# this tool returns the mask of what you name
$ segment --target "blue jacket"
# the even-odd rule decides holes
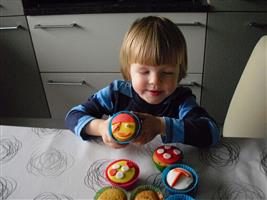
[[[163,143],[182,143],[200,147],[209,146],[218,143],[220,136],[219,130],[215,122],[204,109],[197,104],[194,96],[189,88],[181,87],[177,87],[175,91],[161,103],[156,105],[147,103],[139,97],[132,87],[131,82],[119,80],[115,80],[108,86],[97,92],[84,103],[73,108],[68,113],[65,120],[66,126],[78,136],[82,137],[82,139],[87,140],[92,137],[85,134],[84,129],[87,123],[96,118],[100,118],[104,115],[110,116],[120,111],[124,110],[142,112],[163,117],[165,124],[165,131],[162,135],[162,139]]]

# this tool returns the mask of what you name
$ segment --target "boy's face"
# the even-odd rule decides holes
[[[174,92],[177,86],[178,76],[179,73],[178,68],[179,67],[161,65],[163,66],[151,66],[135,63],[130,65],[130,75],[132,84],[135,91],[140,97],[148,103],[153,104],[157,104],[161,103],[164,99]]]

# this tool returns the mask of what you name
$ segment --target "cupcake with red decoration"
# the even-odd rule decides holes
[[[119,159],[121,160],[117,160],[109,164],[106,169],[105,174],[107,179],[112,185],[121,187],[127,189],[133,186],[136,181],[137,181],[140,171],[138,165],[134,162],[130,160],[124,159]]]
[[[183,164],[173,164],[175,165],[171,165],[164,169],[162,173],[162,180],[165,187],[167,191],[171,194],[184,194],[195,195],[198,185],[199,179],[198,175],[195,170],[188,166]]]
[[[131,142],[133,140],[139,135],[141,127],[141,123],[139,119],[134,113],[126,111],[121,111],[112,116],[112,117],[109,124],[109,132],[111,137],[117,142],[121,144],[127,144]]]
[[[174,146],[170,145],[164,145],[160,146],[154,151],[153,156],[152,158],[155,165],[160,171],[163,171],[167,166],[178,163],[182,161],[183,157],[182,151],[178,148]]]

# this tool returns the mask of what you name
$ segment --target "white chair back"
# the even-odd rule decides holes
[[[225,120],[223,130],[223,137],[235,137],[258,138],[262,138],[267,136],[267,35],[261,38],[256,45],[249,59],[236,88],[229,107]]]

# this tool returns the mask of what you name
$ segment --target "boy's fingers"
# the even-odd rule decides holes
[[[143,139],[141,134],[139,137],[134,140],[134,143],[137,144],[142,144]]]
[[[139,117],[148,117],[150,115],[146,113],[136,112],[134,112],[134,114],[135,114]]]
[[[143,141],[135,141],[134,144],[141,145],[146,143]]]
[[[127,144],[120,144],[114,143],[110,143],[110,146],[114,148],[123,148],[127,146]]]

